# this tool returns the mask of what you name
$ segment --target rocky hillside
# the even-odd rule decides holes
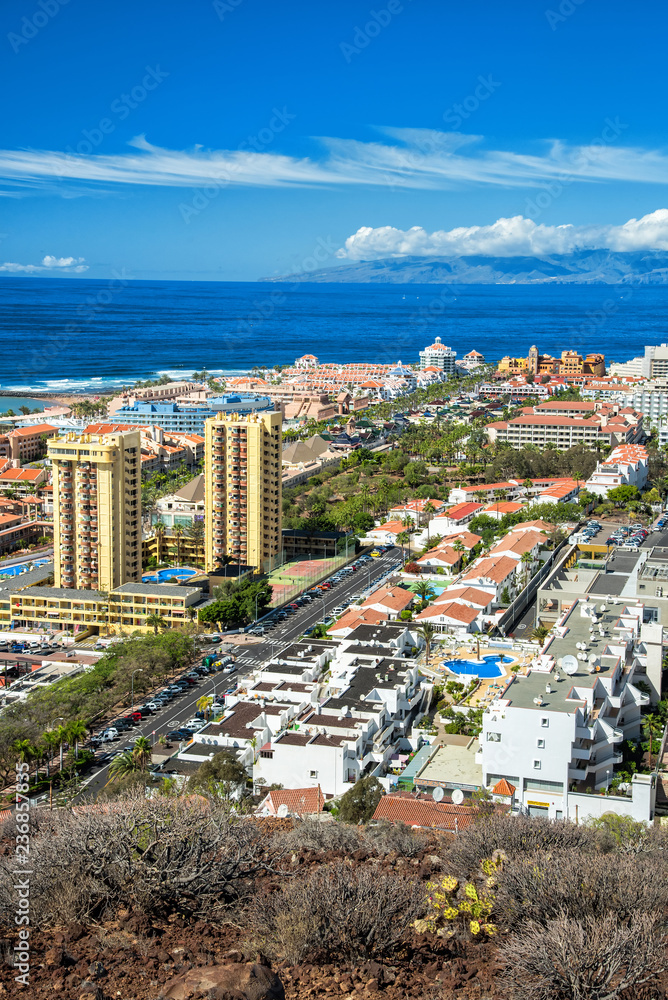
[[[146,802],[130,799],[73,815],[54,813],[40,820],[32,834],[30,879],[31,921],[29,988],[15,984],[11,962],[17,938],[13,841],[6,837],[0,864],[0,916],[4,924],[0,996],[47,1000],[308,1000],[342,995],[377,1000],[549,1000],[661,1000],[666,986],[666,833],[629,822],[604,821],[596,829],[476,812],[476,822],[457,838],[390,825],[362,828],[333,823],[232,819],[222,804],[189,797]]]

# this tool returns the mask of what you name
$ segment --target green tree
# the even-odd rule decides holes
[[[338,819],[344,822],[357,824],[368,822],[372,817],[384,792],[383,788],[376,778],[369,776],[359,779],[342,797],[339,804]]]
[[[430,623],[426,623],[417,629],[417,635],[423,639],[425,643],[425,661],[428,665],[431,649],[432,641],[438,632],[435,626]]]
[[[109,770],[109,775],[112,780],[127,778],[130,775],[145,769],[142,765],[140,758],[132,751],[129,750],[124,752],[114,759],[111,764]]]
[[[169,627],[167,621],[159,613],[155,612],[148,616],[145,621],[145,624],[149,627],[153,628],[154,635],[158,635],[160,631]]]
[[[244,790],[247,784],[248,776],[245,769],[236,758],[234,754],[228,751],[223,751],[214,755],[212,759],[205,761],[188,781],[188,791],[193,792],[206,793],[223,799],[227,801]]]
[[[426,581],[419,581],[413,588],[415,594],[419,596],[423,601],[428,603],[430,601],[435,597],[436,593],[432,584]]]
[[[177,567],[181,566],[181,549],[182,539],[186,529],[184,525],[180,523],[173,525],[172,534],[176,541],[176,551]]]
[[[65,726],[69,743],[74,745],[74,759],[78,758],[79,742],[87,736],[87,727],[82,719],[74,719]]]

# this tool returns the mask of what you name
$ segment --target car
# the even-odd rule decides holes
[[[328,616],[322,620],[320,624],[325,625],[323,626],[329,627],[330,625],[334,624],[335,620],[332,616]]]
[[[196,731],[202,728],[206,723],[203,719],[198,717],[194,717],[187,721],[184,725]]]
[[[257,626],[249,630],[248,634],[256,636],[261,636],[265,634],[265,628],[261,626]]]
[[[190,738],[192,734],[188,731],[184,730],[176,730],[167,732],[166,739],[171,742],[173,741],[180,742]]]
[[[237,667],[235,663],[231,663],[226,666],[223,670],[224,675],[225,674],[230,674],[236,671]]]
[[[102,733],[102,737],[110,740],[117,739],[120,735],[118,727],[109,727]]]
[[[160,701],[152,700],[153,701],[147,702],[146,707],[153,712],[159,711],[162,707],[162,703]]]
[[[312,626],[308,628],[303,633],[304,637],[307,637],[311,635],[315,632],[315,626]]]

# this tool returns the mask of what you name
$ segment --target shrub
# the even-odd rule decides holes
[[[293,964],[308,960],[318,962],[334,961],[353,965],[362,959],[383,958],[391,954],[396,944],[423,909],[423,889],[418,882],[394,875],[384,875],[368,867],[354,868],[343,862],[321,867],[306,877],[284,883],[279,891],[256,900],[252,916],[256,945],[271,958],[282,958]]]
[[[644,914],[635,914],[623,925],[612,913],[601,919],[590,917],[574,921],[562,916],[544,926],[530,925],[527,932],[510,940],[501,952],[507,963],[504,979],[512,998],[519,1000],[612,1000],[635,997],[642,986],[655,981],[659,973],[665,969],[665,937],[658,931],[655,920]]]
[[[366,829],[365,838],[375,853],[382,856],[393,853],[401,857],[414,857],[422,852],[427,845],[427,837],[418,831],[414,831],[403,823],[394,823],[382,821]]]
[[[451,875],[445,875],[437,882],[428,882],[427,917],[414,922],[414,928],[419,933],[431,932],[440,937],[450,938],[458,934],[469,934],[476,938],[479,934],[494,936],[497,930],[492,915],[497,899],[496,890],[503,861],[499,851],[495,858],[484,860],[475,878],[462,882]]]
[[[279,835],[276,839],[278,844],[284,849],[290,851],[306,850],[328,852],[340,852],[346,855],[358,850],[364,846],[364,840],[362,834],[354,827],[334,822],[316,822],[309,819],[295,824],[293,829]]]
[[[61,811],[48,814],[48,823],[31,841],[31,923],[39,927],[76,920],[93,919],[106,911],[112,912],[120,905],[137,907],[147,913],[164,915],[176,912],[213,919],[221,914],[225,907],[250,891],[257,876],[268,869],[280,857],[276,849],[253,822],[232,821],[228,811],[202,799],[161,797],[146,800],[143,795],[127,797],[77,815]],[[16,904],[13,888],[15,862],[11,856],[0,858],[0,917],[12,923]]]
[[[496,850],[502,850],[510,860],[543,851],[571,850],[581,853],[594,853],[597,848],[597,838],[593,832],[583,827],[566,822],[555,822],[544,819],[494,814],[490,816],[482,815],[480,821],[469,827],[449,846],[445,859],[447,870],[461,878],[468,878],[471,873],[477,871],[481,863]]]

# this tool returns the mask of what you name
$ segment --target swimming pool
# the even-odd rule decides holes
[[[142,576],[142,582],[147,583],[164,583],[169,581],[174,578],[180,581],[184,581],[191,578],[199,572],[196,568],[180,567],[178,568],[169,568],[158,570],[156,574]]]
[[[49,562],[50,558],[42,558],[11,566],[5,567],[0,567],[0,578],[4,576],[16,576],[28,570],[31,563],[34,569]]]
[[[444,666],[451,672],[459,675],[476,676],[483,678],[492,678],[504,676],[505,672],[500,665],[513,662],[513,658],[496,654],[489,654],[482,657],[480,661],[459,659],[445,661]]]

